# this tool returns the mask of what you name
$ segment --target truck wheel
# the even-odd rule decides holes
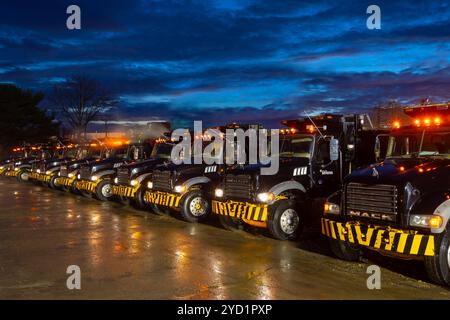
[[[17,178],[19,182],[23,182],[28,181],[29,174],[27,170],[23,170],[19,171],[19,172],[17,176]]]
[[[153,204],[149,207],[151,207],[152,211],[158,215],[162,215],[166,216],[170,215],[170,211],[169,208],[166,207]]]
[[[361,253],[360,249],[356,246],[352,246],[348,243],[347,242],[329,238],[329,242],[330,248],[334,255],[343,260],[350,261],[359,261],[359,260]]]
[[[294,200],[278,200],[269,210],[269,214],[267,220],[267,225],[272,236],[277,239],[282,240],[288,240],[296,238],[296,237],[303,227],[303,223],[300,215],[296,208]]]
[[[52,175],[49,181],[48,186],[52,189],[59,189],[59,188],[56,183],[55,183],[58,176],[59,175],[55,174],[53,175]]]
[[[134,201],[138,209],[144,209],[147,207],[147,203],[144,200],[144,195],[146,191],[144,187],[141,186],[136,192],[135,194]]]
[[[446,230],[441,234],[435,238],[435,255],[430,257],[426,255],[424,260],[427,273],[430,279],[434,282],[438,284],[449,286],[450,284],[450,230],[448,225]]]
[[[238,219],[224,215],[219,215],[219,220],[222,226],[227,230],[233,231],[236,230],[243,230],[244,227],[242,222]]]
[[[98,184],[95,189],[95,196],[98,200],[103,201],[108,201],[112,199],[114,195],[113,196],[112,189],[112,185],[111,180],[107,179],[105,179],[98,183]]]
[[[193,190],[184,195],[182,200],[181,209],[181,214],[184,220],[191,222],[198,222],[205,219],[209,215],[210,211],[210,206],[209,202],[201,190]]]

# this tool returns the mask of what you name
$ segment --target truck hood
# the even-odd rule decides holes
[[[346,183],[347,181],[371,184],[394,184],[398,186],[404,185],[408,182],[412,184],[420,184],[421,181],[429,179],[436,175],[442,174],[450,169],[450,160],[446,159],[415,158],[411,159],[405,159],[397,158],[395,159],[389,159],[379,163],[363,168],[354,171],[344,179]]]

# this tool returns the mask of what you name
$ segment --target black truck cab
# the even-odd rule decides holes
[[[435,104],[404,108],[405,113],[411,117],[411,124],[404,126],[399,125],[389,134],[386,157],[384,161],[356,170],[345,179],[342,190],[331,196],[325,204],[322,222],[322,233],[329,238],[332,250],[338,257],[349,260],[357,260],[363,248],[374,250],[386,255],[410,259],[412,258],[424,260],[427,272],[432,280],[438,283],[450,285],[450,231],[449,227],[450,213],[450,104]]]
[[[271,236],[281,240],[294,238],[305,224],[313,225],[313,218],[320,219],[320,215],[313,215],[314,208],[321,207],[325,198],[338,189],[343,178],[355,168],[374,161],[373,149],[378,131],[366,129],[368,118],[363,115],[352,115],[348,116],[329,114],[284,121],[287,128],[281,130],[279,150],[271,150],[272,154],[278,151],[279,169],[275,175],[260,175],[261,164],[237,165],[233,168],[229,168],[223,178],[221,186],[215,191],[215,198],[212,202],[212,209],[226,228],[242,224],[269,229]]]
[[[157,214],[167,215],[171,212],[178,212],[185,221],[192,222],[199,222],[204,220],[210,215],[211,209],[211,201],[215,188],[220,182],[222,177],[227,169],[227,165],[216,160],[223,159],[224,154],[210,154],[206,152],[202,154],[203,162],[195,165],[193,160],[190,165],[186,163],[178,164],[172,162],[168,162],[155,168],[151,176],[147,177],[146,182],[147,190],[144,195],[144,200],[151,208]],[[223,138],[227,129],[234,130],[239,129],[246,130],[250,128],[261,128],[260,124],[244,124],[233,123],[222,126],[209,128]],[[206,129],[202,134],[194,135],[194,139],[201,140],[204,147],[213,143],[213,140]]]

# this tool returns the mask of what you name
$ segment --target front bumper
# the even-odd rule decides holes
[[[146,191],[144,195],[144,200],[146,203],[164,206],[168,207],[177,208],[179,207],[179,203],[182,197],[182,195],[178,194],[174,194],[166,192],[158,191]]]
[[[55,179],[55,184],[59,186],[70,187],[72,186],[76,178],[74,177],[70,178],[68,177],[59,177]]]
[[[29,179],[32,180],[36,180],[42,182],[48,183],[50,181],[51,177],[50,175],[47,175],[43,173],[31,172],[29,176]]]
[[[255,204],[247,202],[241,202],[229,200],[225,202],[221,202],[213,199],[212,204],[212,212],[219,215],[224,215],[241,219],[247,222],[247,221],[266,222],[268,213],[269,204]]]
[[[134,187],[130,186],[118,185],[113,185],[112,188],[112,194],[116,196],[118,196],[130,198],[134,198],[135,194],[139,187],[139,185],[138,185]]]
[[[0,169],[0,175],[3,175],[7,170],[7,168],[5,167],[2,169]]]
[[[5,176],[10,177],[17,177],[18,173],[18,171],[13,170],[9,170],[5,172]]]
[[[87,191],[93,193],[95,193],[96,188],[98,184],[101,180],[99,180],[95,182],[88,180],[77,180],[75,184],[75,188],[81,191]]]
[[[368,226],[355,222],[338,222],[325,218],[321,218],[322,228],[322,234],[330,238],[347,242],[366,247],[373,250],[382,250],[410,256],[434,256],[435,252],[435,243],[433,235],[421,234],[415,231],[407,230],[392,229],[380,226]]]

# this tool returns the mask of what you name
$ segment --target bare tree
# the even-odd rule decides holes
[[[83,134],[85,138],[88,124],[100,116],[112,111],[117,106],[117,102],[106,89],[96,80],[84,75],[75,75],[68,79],[63,83],[55,86],[50,99],[52,103],[60,111],[70,127],[74,130],[75,135],[80,138]]]

